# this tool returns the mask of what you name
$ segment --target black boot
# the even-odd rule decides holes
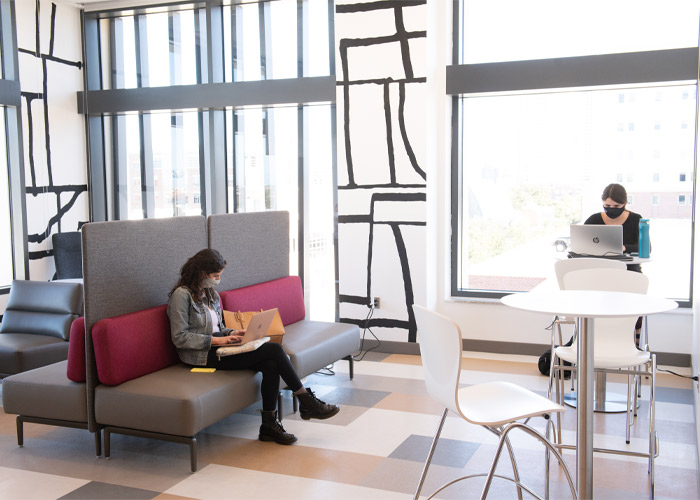
[[[331,405],[324,402],[317,398],[311,390],[307,388],[305,393],[299,394],[296,396],[300,404],[300,415],[302,419],[307,420],[312,418],[319,419],[326,419],[333,416],[339,412],[339,407],[335,405]]]
[[[297,441],[296,436],[290,433],[287,433],[278,419],[276,411],[261,411],[262,419],[262,424],[259,430],[259,441],[274,441],[279,444],[288,445]]]

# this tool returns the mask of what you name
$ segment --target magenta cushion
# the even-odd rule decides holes
[[[69,336],[69,346],[67,364],[67,378],[72,381],[84,383],[86,379],[85,339],[85,330],[84,317],[80,317],[71,324]]]
[[[166,311],[166,305],[101,320],[92,327],[92,335],[98,378],[102,384],[117,385],[164,368],[180,362],[176,350],[171,340],[169,320]]]
[[[300,278],[296,276],[290,276],[220,293],[223,310],[234,311],[251,311],[263,309],[277,308],[281,317],[284,326],[305,319],[305,310],[303,292]]]

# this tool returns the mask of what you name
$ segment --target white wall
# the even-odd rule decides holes
[[[36,1],[15,1],[19,55],[20,84],[23,95],[21,112],[22,116],[26,195],[26,216],[28,232],[29,270],[28,280],[51,280],[55,270],[52,256],[51,234],[77,230],[79,222],[87,221],[89,217],[87,186],[87,168],[84,123],[82,116],[78,114],[76,92],[82,89],[82,62],[80,10],[73,6],[60,3],[54,5],[50,0],[40,0],[38,22],[36,15]],[[51,30],[53,14],[55,29]],[[37,48],[37,31],[40,35]]]

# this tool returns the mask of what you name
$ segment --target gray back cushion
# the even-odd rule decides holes
[[[90,223],[83,226],[83,268],[86,303],[85,307],[86,325],[89,330],[95,322],[101,319],[137,311],[164,304],[168,301],[168,294],[179,278],[179,270],[188,258],[207,246],[206,225],[204,216],[155,219]]]
[[[209,239],[209,247],[219,251],[227,261],[227,270],[223,273],[219,291],[229,290],[288,276],[289,272],[289,213],[285,211],[261,212],[213,215],[208,217]]]
[[[71,323],[81,315],[83,296],[81,283],[67,283],[14,280],[11,286],[9,299],[0,327],[0,333],[21,333],[51,336],[68,341]]]

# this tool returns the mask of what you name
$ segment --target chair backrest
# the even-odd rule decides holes
[[[417,336],[419,343],[426,386],[429,394],[445,407],[458,414],[457,394],[459,383],[462,355],[462,337],[459,327],[450,319],[418,305],[413,305],[417,327]]]
[[[616,269],[585,269],[569,272],[563,277],[565,290],[590,290],[613,291],[646,294],[648,290],[649,280],[644,274],[632,271]],[[596,336],[594,356],[598,357],[602,355],[608,356],[613,353],[622,354],[636,349],[634,342],[634,325],[637,319],[635,316],[625,318],[599,318],[595,320],[595,327],[594,331]]]
[[[43,335],[56,337],[68,341],[71,325],[82,313],[83,296],[81,283],[66,283],[14,280],[11,285],[8,303],[0,327],[0,333],[16,333]]]
[[[53,254],[56,271],[56,279],[74,279],[83,277],[82,268],[82,252],[81,233],[77,231],[73,232],[69,232],[59,233],[52,235]]]
[[[626,265],[624,262],[616,260],[597,258],[571,258],[569,259],[563,259],[555,262],[555,272],[558,284],[560,289],[564,289],[563,282],[564,275],[572,271],[583,269],[605,268],[606,269],[619,269],[626,270]]]

